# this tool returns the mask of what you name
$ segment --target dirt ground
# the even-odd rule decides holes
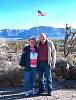
[[[50,96],[45,95],[43,96],[36,96],[26,97],[28,98],[25,97],[23,87],[11,88],[13,87],[7,88],[1,88],[0,91],[0,100],[76,100],[76,89],[74,88],[66,88],[64,84],[62,84],[62,82],[57,81],[53,81],[53,88],[52,95]]]

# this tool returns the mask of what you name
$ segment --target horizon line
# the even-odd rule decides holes
[[[11,28],[13,27],[9,28],[11,27],[7,28],[0,28],[0,30],[5,30],[3,29],[11,30],[9,29],[15,30],[13,29],[20,30],[28,30],[32,28],[36,27],[37,29],[37,26],[33,26],[35,27],[24,28]],[[38,27],[48,27],[59,28],[63,28],[65,27],[61,27],[49,26],[41,26],[43,25],[39,26]]]

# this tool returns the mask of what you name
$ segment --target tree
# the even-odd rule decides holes
[[[67,57],[74,47],[76,43],[76,32],[71,32],[71,27],[68,27],[66,23],[65,35],[64,46],[64,53],[65,57]]]

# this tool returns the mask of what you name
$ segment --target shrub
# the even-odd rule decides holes
[[[0,55],[0,84],[1,88],[3,85],[3,87],[10,86],[16,86],[21,85],[21,84],[23,80],[23,71],[20,66],[19,67],[17,60],[18,62],[18,60],[17,56],[15,61],[13,61],[13,59],[10,61],[7,55],[6,57],[2,55],[1,57]],[[2,57],[3,57],[3,58],[2,59]],[[4,83],[5,83],[5,84],[4,85]]]
[[[15,86],[19,85],[22,81],[23,77],[23,70],[22,69],[17,67],[13,68],[13,66],[7,71],[6,80],[10,81],[10,86]]]

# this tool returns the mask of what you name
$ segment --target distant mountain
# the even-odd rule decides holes
[[[33,36],[37,38],[39,34],[40,33],[42,32],[46,33],[47,37],[50,38],[64,38],[65,30],[64,28],[59,28],[49,27],[43,26],[39,26],[38,29],[38,34],[37,31],[37,27],[34,27],[27,30],[20,30],[16,29],[18,30],[12,29],[6,29],[0,30],[0,37],[2,38],[6,38],[11,39],[9,38],[17,39],[15,38],[20,39],[26,39],[32,36]]]

